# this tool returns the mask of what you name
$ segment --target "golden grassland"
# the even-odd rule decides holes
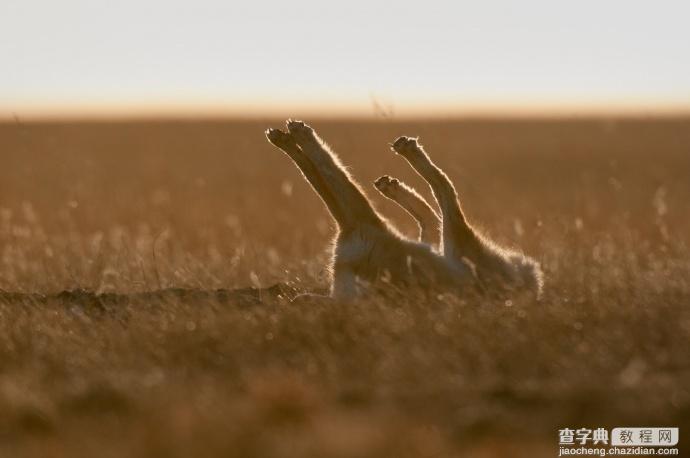
[[[201,297],[132,295],[167,288],[206,290],[267,287],[282,282],[304,290],[327,286],[327,247],[335,229],[324,207],[287,158],[265,141],[262,131],[278,121],[2,124],[0,132],[0,457],[189,456],[286,457],[556,457],[559,427],[690,426],[690,119],[584,119],[580,120],[384,121],[316,121],[311,123],[336,150],[379,207],[405,233],[413,237],[416,229],[406,214],[378,195],[370,184],[382,173],[400,177],[428,196],[426,185],[386,145],[400,134],[419,135],[433,158],[454,179],[469,219],[498,241],[519,247],[542,262],[547,280],[542,301],[517,300],[498,303],[445,297],[436,300],[293,305],[273,296],[252,304]],[[99,307],[59,291],[80,289],[133,296],[131,301]]]

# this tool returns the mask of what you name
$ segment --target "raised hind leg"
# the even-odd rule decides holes
[[[421,195],[418,194],[415,189],[401,181],[387,175],[385,175],[375,180],[374,185],[381,194],[399,205],[417,221],[420,230],[419,240],[432,246],[436,246],[440,245],[440,237],[441,219]]]
[[[339,199],[333,195],[331,188],[319,171],[300,148],[293,137],[288,133],[283,132],[277,129],[270,129],[266,131],[266,135],[269,142],[283,151],[292,159],[310,184],[323,201],[331,214],[339,225],[349,224],[344,210]]]
[[[288,121],[287,126],[290,134],[304,154],[323,179],[329,189],[332,198],[336,200],[342,213],[341,229],[346,230],[366,226],[382,228],[386,227],[384,222],[376,212],[360,187],[351,177],[337,157],[319,137],[311,127],[300,121]]]
[[[445,257],[459,260],[465,258],[475,261],[480,255],[481,243],[473,229],[469,225],[462,210],[455,187],[447,175],[433,163],[416,138],[406,137],[398,137],[391,147],[395,152],[404,157],[420,176],[425,179],[430,186],[441,211],[442,228],[441,251]]]
[[[333,282],[331,286],[331,296],[339,299],[348,300],[358,295],[358,272],[368,272],[364,268],[369,261],[371,245],[367,240],[375,233],[380,234],[388,230],[386,224],[377,214],[359,187],[350,177],[334,155],[318,138],[311,128],[300,122],[288,122],[289,134],[275,129],[267,131],[267,136],[270,142],[285,152],[297,165],[322,199],[337,222],[340,230],[336,243],[333,261]]]
[[[532,290],[539,296],[542,286],[542,274],[538,263],[520,253],[503,249],[483,240],[468,223],[462,211],[454,185],[446,174],[434,164],[415,138],[399,137],[392,146],[393,150],[405,158],[410,164],[429,184],[442,211],[443,249],[442,254],[448,259],[467,261],[473,266],[475,273],[485,287],[497,291],[504,291],[525,288]]]

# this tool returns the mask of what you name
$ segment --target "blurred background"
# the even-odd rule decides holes
[[[687,2],[670,0],[661,5],[648,1],[591,0],[569,3],[529,0],[521,2],[485,1],[354,1],[332,4],[312,0],[245,2],[212,0],[86,1],[4,0],[0,6],[0,118],[14,118],[107,116],[143,117],[252,116],[273,115],[426,116],[520,114],[577,114],[597,112],[652,114],[686,113],[690,108],[690,60],[686,58],[690,34],[686,21],[690,8]]]

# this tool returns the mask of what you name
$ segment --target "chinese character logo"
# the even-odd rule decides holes
[[[633,431],[629,430],[621,430],[619,436],[619,442],[624,445],[627,444],[632,444],[633,442]]]
[[[570,429],[566,428],[567,429],[563,429],[559,430],[559,443],[562,445],[569,445],[574,443],[574,431]]]
[[[658,442],[661,444],[668,443],[668,444],[672,443],[672,430],[668,429],[660,429],[658,432]]]
[[[608,444],[609,439],[609,435],[608,430],[607,430],[603,428],[597,428],[593,433],[593,444]]]

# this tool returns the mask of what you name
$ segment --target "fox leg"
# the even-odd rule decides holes
[[[337,157],[319,137],[311,127],[300,121],[288,121],[287,126],[290,134],[301,150],[322,178],[328,188],[333,199],[337,200],[342,216],[341,229],[345,231],[349,229],[356,229],[364,225],[385,228],[385,223],[377,213],[360,187],[349,174]]]
[[[419,239],[422,242],[434,246],[438,246],[440,237],[441,219],[423,197],[417,193],[415,189],[401,181],[387,175],[385,175],[375,180],[374,185],[379,192],[386,197],[399,205],[417,221],[420,230]]]
[[[467,221],[460,205],[457,192],[452,182],[446,174],[432,162],[430,158],[415,138],[405,137],[400,137],[392,144],[392,149],[398,154],[405,158],[415,171],[429,184],[441,210],[442,232],[441,251],[445,257],[459,260],[465,258],[476,259],[481,249],[481,244],[476,234]]]
[[[283,151],[291,158],[300,170],[306,179],[323,201],[333,217],[340,226],[347,222],[346,217],[346,212],[342,207],[339,199],[333,195],[331,188],[319,171],[300,148],[292,136],[288,133],[283,132],[277,129],[270,129],[265,132],[269,142]]]

